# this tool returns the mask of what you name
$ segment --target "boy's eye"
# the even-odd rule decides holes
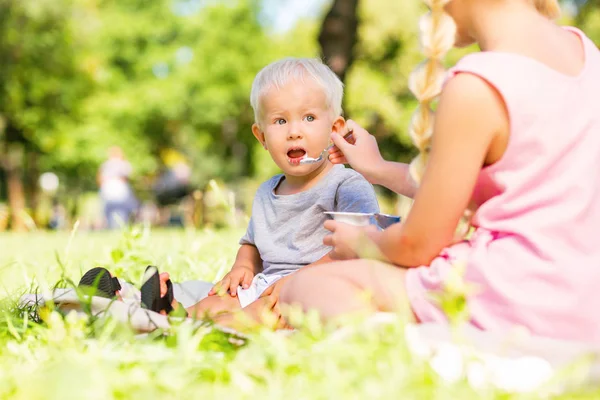
[[[279,118],[281,119],[277,119],[275,122],[275,124],[282,125],[286,123],[285,119]]]
[[[310,115],[305,118],[308,122],[313,122],[315,119],[315,117],[311,115]]]

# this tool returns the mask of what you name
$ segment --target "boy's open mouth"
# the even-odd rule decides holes
[[[305,157],[306,153],[306,150],[300,147],[293,147],[289,149],[288,148],[287,154],[289,163],[292,164],[299,164],[301,160]]]

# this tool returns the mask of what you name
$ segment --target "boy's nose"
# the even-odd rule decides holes
[[[290,128],[288,134],[288,139],[293,140],[302,138],[303,134],[302,136],[301,130],[294,126],[290,126]]]

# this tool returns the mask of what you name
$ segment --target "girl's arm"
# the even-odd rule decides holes
[[[403,195],[410,198],[414,198],[418,187],[416,182],[411,178],[409,171],[409,165],[404,163],[385,161],[384,162],[382,169],[374,173],[369,179],[370,183],[380,185],[385,187],[396,193]]]
[[[503,153],[508,142],[509,128],[508,113],[499,93],[483,80],[475,75],[465,73],[457,75],[448,82],[441,96],[436,115],[436,122],[428,164],[411,210],[404,223],[395,225],[382,232],[368,232],[369,236],[378,246],[384,258],[395,264],[407,267],[427,265],[447,246],[451,244],[458,223],[469,203],[481,168],[498,160]]]
[[[335,145],[329,152],[329,160],[334,164],[350,164],[354,169],[365,177],[370,183],[384,186],[397,193],[412,198],[415,194],[417,186],[410,176],[407,164],[387,161],[382,158],[377,143],[376,138],[352,120],[348,120],[346,126],[348,130],[353,132],[353,139],[352,143],[348,143],[342,136],[336,133],[332,134],[331,138]]]

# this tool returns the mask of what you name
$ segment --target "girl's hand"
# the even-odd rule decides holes
[[[378,231],[374,225],[364,226],[355,226],[330,220],[325,222],[324,227],[333,233],[324,238],[323,243],[328,246],[333,246],[331,257],[338,260],[346,260],[360,258],[371,258],[380,259],[377,247],[373,240],[373,235],[377,235]]]
[[[363,175],[368,180],[372,183],[376,175],[380,173],[383,169],[385,162],[380,153],[375,137],[369,133],[352,120],[348,120],[346,124],[348,132],[352,131],[354,140],[351,144],[343,138],[343,136],[336,133],[332,133],[331,138],[335,146],[329,150],[329,160],[334,164],[350,164],[352,168]]]

